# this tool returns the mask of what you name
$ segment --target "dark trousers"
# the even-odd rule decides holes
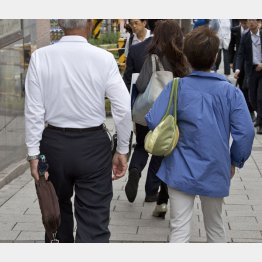
[[[148,153],[145,151],[144,146],[144,140],[146,135],[149,131],[148,127],[137,124],[136,125],[136,145],[133,152],[129,167],[129,171],[133,168],[137,168],[139,172],[140,174],[146,165],[149,156]],[[158,191],[161,181],[156,175],[157,172],[161,164],[161,162],[163,158],[161,157],[156,156],[152,156],[150,161],[146,180],[145,189],[146,195],[150,196],[155,195]]]
[[[227,50],[223,48],[223,49],[219,49],[218,55],[217,59],[215,63],[215,70],[216,72],[219,68],[219,64],[220,66],[221,60],[222,50],[223,50],[224,67],[224,74],[226,75],[230,75],[230,67],[229,58],[229,54],[228,50]]]
[[[247,105],[250,113],[253,113],[254,111],[254,110],[249,100],[250,100],[249,97],[249,90],[246,76],[245,75],[244,67],[243,67],[240,72],[239,77],[236,84],[238,85],[241,90],[243,94]]]
[[[168,189],[166,184],[162,181],[161,180],[161,184],[159,193],[157,201],[157,205],[160,205],[164,203],[167,204],[168,202],[169,197],[168,193]]]
[[[257,118],[256,120],[259,126],[262,126],[262,71],[257,72],[256,70],[255,72],[255,67],[253,67],[253,69],[249,79],[249,92],[250,102],[252,106],[257,113]]]
[[[54,185],[59,201],[61,216],[61,224],[58,230],[57,239],[61,242],[74,242],[73,231],[74,227],[73,212],[71,199],[74,192],[74,211],[77,225],[75,242],[89,243],[90,242],[98,243],[103,242],[109,242],[110,234],[108,227],[110,212],[110,204],[112,197],[112,167],[111,144],[109,137],[104,130],[88,131],[79,132],[77,131],[65,131],[46,128],[43,133],[40,149],[41,153],[46,155],[47,161],[49,165],[49,179]]]

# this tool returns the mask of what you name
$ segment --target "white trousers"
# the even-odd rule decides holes
[[[191,222],[193,214],[194,206],[194,202],[195,196],[187,194],[169,187],[168,186],[168,190],[170,202],[170,242],[177,243],[184,243],[189,242],[191,235]],[[222,218],[222,210],[223,198],[215,198],[200,196],[201,204],[204,220],[204,224],[207,236],[207,242],[216,243],[226,243],[226,238],[225,231]]]

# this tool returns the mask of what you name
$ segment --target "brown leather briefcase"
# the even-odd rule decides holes
[[[51,181],[46,180],[44,175],[46,170],[49,169],[44,156],[40,154],[38,168],[39,176],[39,180],[35,184],[40,208],[42,216],[42,221],[46,231],[47,236],[51,243],[55,243],[60,242],[56,238],[56,233],[61,221],[59,204],[57,196],[53,185]]]

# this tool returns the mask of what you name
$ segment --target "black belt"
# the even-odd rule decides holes
[[[63,131],[74,132],[87,132],[91,131],[102,130],[104,126],[102,123],[100,126],[85,128],[66,128],[53,126],[49,124],[48,124],[47,128]]]

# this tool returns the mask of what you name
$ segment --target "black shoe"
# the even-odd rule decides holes
[[[254,112],[252,112],[250,113],[252,121],[253,122],[257,121],[256,120],[256,117]]]
[[[257,132],[255,133],[259,134],[262,134],[262,126],[258,126],[257,128]]]
[[[254,123],[254,127],[258,127],[261,126],[261,123],[256,120]]]
[[[158,198],[158,192],[157,194],[150,196],[151,195],[146,195],[145,200],[145,202],[156,202]]]
[[[135,199],[137,194],[139,180],[141,175],[140,175],[138,170],[136,168],[132,168],[134,169],[129,170],[129,175],[127,183],[125,187],[125,191],[128,201],[132,203]]]

